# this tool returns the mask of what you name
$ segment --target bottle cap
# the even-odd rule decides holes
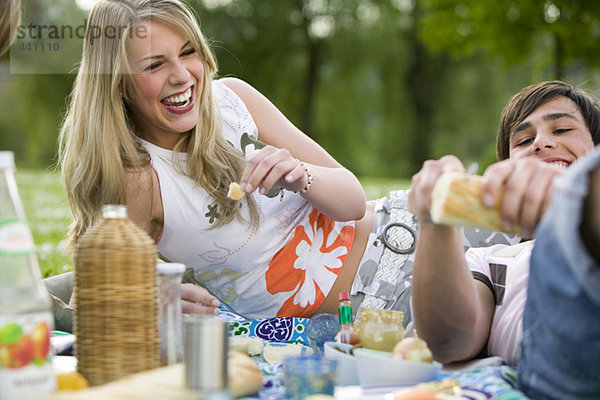
[[[0,151],[0,170],[11,169],[15,167],[14,157],[14,153],[11,151]]]
[[[339,295],[339,301],[348,301],[350,300],[350,296],[348,292],[340,292]]]
[[[185,270],[185,265],[181,263],[168,263],[161,262],[157,263],[157,273],[160,275],[172,275],[183,274]]]
[[[127,210],[125,205],[115,204],[108,204],[102,206],[102,214],[103,218],[107,219],[112,218],[127,218]]]

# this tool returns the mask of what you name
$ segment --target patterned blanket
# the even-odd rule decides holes
[[[440,372],[435,379],[453,378],[459,381],[463,390],[462,398],[473,400],[493,399],[504,400],[524,400],[528,398],[517,389],[516,369],[510,366],[503,365],[499,366],[488,366],[465,371],[447,372]],[[229,321],[230,336],[251,337],[257,337],[269,342],[299,343],[306,346],[310,346],[306,333],[307,318],[273,318],[254,320],[246,320],[223,309],[220,316]],[[283,388],[283,371],[281,363],[268,363],[258,357],[257,363],[264,375],[264,386],[258,397],[248,398],[247,399],[262,399],[277,400],[285,398],[285,392]]]

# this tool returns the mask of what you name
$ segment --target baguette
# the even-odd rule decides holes
[[[520,231],[518,226],[508,232],[503,226],[499,211],[500,207],[500,195],[493,207],[487,207],[481,202],[482,176],[470,175],[454,172],[447,172],[440,176],[433,189],[430,213],[432,221],[437,224],[477,227],[499,232],[516,233]]]

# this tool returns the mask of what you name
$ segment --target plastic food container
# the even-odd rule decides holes
[[[359,383],[356,361],[356,357],[350,354],[350,350],[352,349],[352,345],[333,342],[325,342],[324,347],[324,352],[327,357],[337,361],[336,385],[358,385]]]
[[[354,352],[356,360],[359,381],[361,386],[386,385],[408,385],[433,380],[443,367],[439,362],[425,363],[405,360],[401,358],[391,356],[392,353],[366,349],[356,349]]]
[[[355,325],[360,337],[362,347],[369,349],[391,352],[396,344],[403,338],[404,332],[403,323],[404,313],[399,311],[364,308],[360,308],[357,321]]]

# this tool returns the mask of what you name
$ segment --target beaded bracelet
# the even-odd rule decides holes
[[[294,193],[303,194],[307,192],[310,188],[312,184],[313,180],[313,176],[310,170],[305,163],[301,161],[296,159],[296,160],[303,168],[305,172],[307,178],[307,182],[305,187],[302,189],[298,191],[294,191]]]

